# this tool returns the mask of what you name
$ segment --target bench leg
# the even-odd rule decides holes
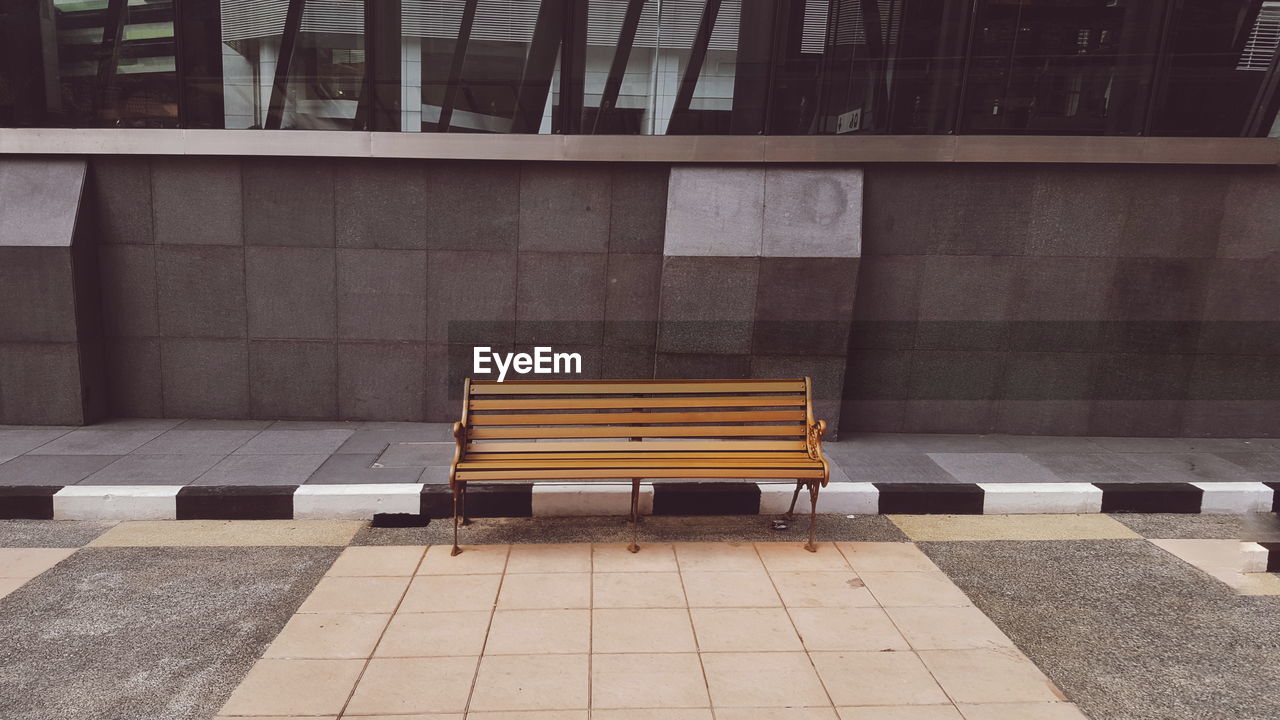
[[[633,533],[632,541],[628,548],[629,552],[636,553],[639,551],[638,539],[639,513],[639,501],[640,479],[632,479],[631,504],[631,513],[630,517]]]
[[[815,481],[808,484],[811,503],[811,514],[808,535],[808,541],[804,548],[811,552],[817,552],[817,547],[815,541],[816,515],[816,510],[819,488],[819,483]]]
[[[799,480],[796,485],[790,505],[788,510],[784,516],[787,521],[793,520],[794,516],[794,510],[801,490],[805,487],[805,483],[803,480]]]
[[[457,556],[461,551],[458,542],[459,512],[459,491],[456,486],[453,491],[453,546],[451,552],[451,556]]]
[[[466,492],[467,486],[465,482],[459,483],[461,499],[461,525],[465,526],[469,525],[471,521],[467,514],[466,507]]]

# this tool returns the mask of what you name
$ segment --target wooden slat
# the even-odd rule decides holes
[[[587,468],[660,467],[673,468],[682,467],[693,468],[716,467],[755,467],[764,468],[787,467],[821,467],[821,462],[813,459],[767,460],[735,459],[650,459],[633,457],[628,459],[602,460],[530,460],[508,461],[464,461],[459,464],[459,469],[478,470],[495,469]]]
[[[775,410],[771,411],[723,411],[643,413],[548,413],[526,414],[475,414],[471,416],[471,425],[476,426],[524,425],[576,425],[637,423],[646,424],[741,422],[771,422],[786,421],[803,422],[806,416],[804,410]]]
[[[723,426],[647,426],[625,425],[599,427],[577,426],[542,427],[490,427],[468,428],[468,436],[473,439],[569,438],[670,437],[765,437],[803,435],[805,426],[798,424],[787,425]]]
[[[824,475],[821,467],[808,469],[800,468],[756,469],[746,468],[641,468],[534,470],[484,471],[458,470],[457,480],[477,482],[500,480],[519,480],[564,479],[568,480],[624,478],[783,478],[789,479],[820,478]]]
[[[566,461],[616,459],[620,460],[641,458],[652,459],[723,460],[734,460],[742,458],[766,461],[775,460],[809,460],[809,455],[804,451],[744,451],[740,452],[594,452],[572,453],[496,453],[470,452],[462,460],[476,462],[538,460],[562,460]],[[643,446],[650,443],[632,444]]]
[[[689,452],[708,451],[712,452],[729,451],[805,451],[806,443],[802,440],[768,440],[650,441],[636,443],[624,441],[610,441],[603,440],[579,442],[500,442],[470,443],[466,449],[467,455],[478,453],[520,452],[525,453],[554,452],[597,452],[620,451],[636,452],[651,451],[680,451]]]
[[[522,398],[495,398],[473,397],[470,401],[470,409],[475,410],[585,409],[696,408],[729,407],[805,407],[804,394],[776,395],[705,397],[610,397],[604,398],[574,397]]]
[[[471,386],[471,395],[537,395],[582,394],[600,395],[617,394],[678,394],[804,392],[804,380],[777,381],[773,380],[704,380],[695,382],[685,381],[640,381],[618,382],[583,381],[575,382],[549,382],[529,381],[500,383],[492,381],[474,381]]]

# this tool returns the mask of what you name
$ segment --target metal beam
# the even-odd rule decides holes
[[[689,108],[703,64],[722,0],[707,0],[691,50],[689,60],[674,102],[667,130],[668,135],[674,130],[680,130],[678,121],[689,116]]]
[[[103,30],[102,41],[99,47],[99,54],[93,109],[93,118],[101,120],[108,104],[118,65],[127,10],[126,0],[109,0],[103,22]]]
[[[587,35],[588,9],[587,0],[567,0],[563,20],[564,24],[560,48],[559,97],[559,107],[556,130],[563,134],[576,134],[581,133],[585,88],[586,44]]]
[[[478,5],[478,0],[466,0],[455,44],[437,126],[438,132],[448,132],[460,85],[463,67]]]
[[[645,0],[629,0],[619,33],[616,49],[591,131],[593,135],[607,127],[607,121],[615,108],[621,85],[634,43]]]
[[[284,108],[287,98],[288,85],[290,74],[290,67],[300,32],[305,0],[289,0],[285,23],[280,46],[277,56],[271,96],[264,128],[270,130],[281,129]]]
[[[564,27],[564,15],[568,0],[542,0],[517,94],[511,129],[511,133],[536,133],[540,127]]]
[[[1275,107],[1277,88],[1280,83],[1280,48],[1274,54],[1244,124],[1242,137],[1266,137],[1276,116]]]
[[[401,0],[364,0],[364,47],[365,51],[364,74],[361,94],[358,100],[356,129],[396,132],[400,130],[401,56]]]

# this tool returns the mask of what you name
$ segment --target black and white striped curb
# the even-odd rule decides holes
[[[209,519],[368,519],[377,514],[398,514],[440,518],[451,516],[452,500],[448,485],[408,483],[282,486],[0,486],[0,518],[88,520]],[[1239,513],[1280,511],[1280,482],[1128,483],[841,483],[832,483],[819,493],[818,512],[836,514],[873,514],[1168,513]],[[629,514],[630,483],[514,483],[469,486],[468,511],[473,517],[510,517]],[[748,482],[662,482],[641,485],[640,512],[655,515],[709,515],[778,514],[787,511],[795,487],[793,483]],[[809,511],[809,495],[801,492],[797,512]]]

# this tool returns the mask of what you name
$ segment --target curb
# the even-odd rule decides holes
[[[381,484],[253,486],[0,486],[0,519],[111,520],[199,519],[363,519],[389,514],[446,518],[452,516],[452,496],[447,484]],[[1280,482],[1128,483],[872,483],[841,482],[828,485],[819,493],[818,512],[830,514],[1002,514],[1179,513],[1226,514],[1280,511]],[[630,506],[630,483],[506,483],[474,486],[467,493],[468,514],[476,518],[628,514]],[[640,512],[655,515],[708,515],[779,514],[786,511],[795,487],[793,483],[723,481],[642,483]],[[1280,544],[1270,543],[1271,562],[1280,567]],[[802,491],[796,512],[808,512],[809,496]]]

